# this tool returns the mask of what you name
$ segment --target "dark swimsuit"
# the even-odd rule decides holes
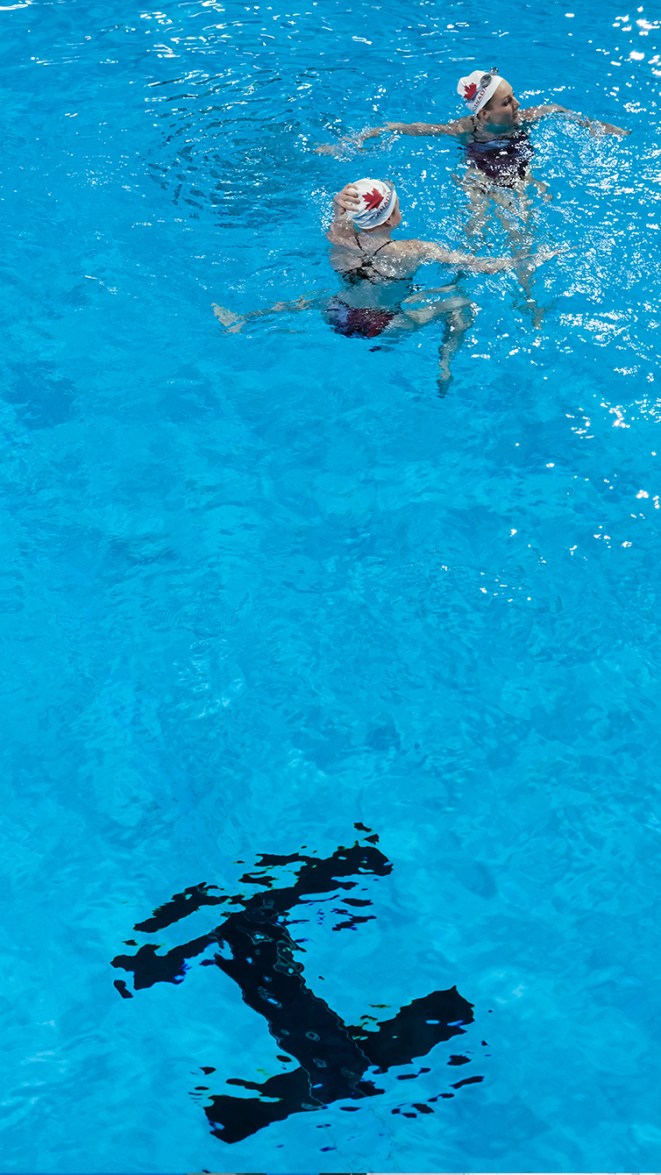
[[[362,307],[351,306],[337,294],[329,302],[327,308],[327,317],[336,332],[347,337],[373,338],[381,334],[391,323],[399,311],[370,306]],[[392,241],[386,241],[371,254],[367,254],[359,267],[341,273],[347,284],[353,286],[365,281],[374,284],[389,281],[373,265],[373,258]],[[362,253],[364,251],[356,234],[356,241]]]
[[[473,140],[467,145],[466,153],[469,166],[475,167],[483,174],[493,181],[504,187],[514,187],[518,180],[524,179],[533,155],[533,147],[525,131],[520,130],[506,138],[497,138],[486,141]]]
[[[394,312],[371,307],[351,307],[337,295],[329,303],[327,309],[327,316],[334,330],[338,333],[347,337],[374,338],[381,334],[391,323],[395,316]]]

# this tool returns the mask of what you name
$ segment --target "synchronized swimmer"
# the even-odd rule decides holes
[[[560,114],[598,134],[628,135],[629,131],[599,120],[589,119],[556,103],[522,108],[510,85],[495,67],[488,72],[477,70],[458,80],[457,92],[464,100],[471,113],[459,119],[445,123],[416,122],[412,123],[389,122],[379,127],[368,129],[335,145],[323,145],[315,149],[320,153],[336,153],[342,147],[348,145],[360,147],[368,140],[388,132],[416,136],[454,136],[465,145],[468,165],[502,186],[510,187],[527,176],[533,150],[528,134],[528,127],[549,115]]]
[[[440,124],[388,122],[337,144],[318,147],[319,152],[336,154],[348,144],[360,148],[368,140],[389,132],[416,136],[443,135],[456,137],[464,146],[467,166],[464,182],[475,214],[466,230],[469,236],[484,225],[487,202],[492,202],[507,231],[513,256],[489,258],[452,250],[436,242],[413,239],[392,240],[392,234],[403,220],[395,187],[385,180],[366,178],[345,185],[334,198],[334,216],[327,235],[332,247],[330,262],[344,284],[340,292],[327,291],[240,315],[214,304],[216,318],[230,332],[240,331],[247,319],[287,311],[319,307],[334,330],[347,337],[374,338],[414,330],[438,318],[445,324],[439,355],[438,384],[443,391],[451,379],[450,362],[475,315],[475,306],[456,286],[457,273],[468,271],[490,274],[514,269],[538,326],[542,317],[530,291],[530,278],[535,268],[561,250],[533,250],[531,237],[512,227],[512,215],[525,227],[529,216],[524,187],[533,180],[530,168],[533,152],[528,127],[550,114],[560,114],[588,128],[591,133],[625,135],[630,132],[606,122],[586,118],[556,103],[521,108],[510,84],[494,68],[487,73],[477,69],[460,79],[456,89],[471,113],[455,121]],[[454,271],[447,285],[437,289],[415,290],[411,279],[422,265],[435,261]]]
[[[452,250],[438,243],[416,239],[392,240],[392,233],[401,225],[402,217],[396,188],[385,180],[364,178],[348,185],[334,197],[334,215],[327,237],[331,244],[330,262],[343,281],[342,292],[326,292],[239,315],[214,304],[214,314],[227,331],[238,332],[247,319],[287,311],[296,311],[318,307],[336,332],[348,337],[374,338],[386,332],[390,335],[415,330],[436,319],[443,319],[445,327],[439,354],[438,383],[443,392],[451,379],[450,362],[474,318],[474,305],[455,285],[456,274],[467,271],[490,274],[511,270],[528,275],[538,266],[555,255],[558,250],[542,250],[528,256],[487,258]],[[449,283],[441,288],[414,291],[412,280],[417,270],[427,263],[439,263],[453,271]]]
[[[458,120],[439,124],[423,122],[409,123],[391,122],[379,127],[368,129],[334,147],[323,146],[316,149],[324,153],[335,153],[348,143],[359,148],[368,140],[387,132],[417,136],[434,135],[452,136],[463,144],[467,166],[463,182],[471,213],[465,229],[468,238],[481,237],[489,223],[489,215],[492,210],[506,232],[513,254],[524,254],[531,251],[533,244],[530,231],[530,203],[525,189],[532,182],[547,200],[547,186],[532,177],[531,166],[534,149],[529,134],[530,126],[549,115],[559,114],[587,128],[594,134],[627,135],[628,131],[605,122],[588,119],[558,104],[539,105],[522,109],[510,83],[494,67],[489,73],[476,70],[458,80],[457,91],[471,112]],[[536,327],[541,324],[542,312],[535,302],[528,277],[524,276],[520,283]],[[357,207],[356,194],[349,184],[342,192],[342,208],[349,213]]]

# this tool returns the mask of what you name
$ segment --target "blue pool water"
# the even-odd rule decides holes
[[[3,720],[0,1169],[4,1171],[513,1171],[658,1170],[661,1154],[658,1096],[659,688],[661,401],[659,389],[661,22],[652,7],[590,2],[486,8],[474,0],[304,0],[277,5],[177,0],[162,9],[39,0],[0,7],[5,148],[2,184],[2,712]],[[333,191],[363,174],[390,177],[400,190],[406,232],[466,249],[462,152],[451,139],[377,138],[361,154],[318,155],[313,147],[382,121],[457,117],[456,77],[497,63],[526,105],[550,100],[631,129],[630,138],[599,137],[556,117],[536,126],[534,170],[553,200],[531,191],[530,227],[537,242],[570,247],[533,280],[544,318],[536,328],[514,276],[468,277],[461,283],[480,310],[454,363],[454,381],[444,399],[436,393],[437,325],[384,345],[338,336],[315,310],[256,319],[242,333],[224,334],[210,312],[214,301],[241,312],[336,286],[322,235]],[[231,1144],[213,1135],[207,1113],[212,1097],[251,1095],[228,1080],[263,1083],[291,1067],[268,1027],[207,949],[170,981],[133,992],[131,972],[110,963],[152,942],[160,956],[210,932],[227,916],[206,908],[154,933],[133,930],[175,894],[203,883],[246,903],[260,891],[260,854],[328,860],[374,833],[389,869],[356,874],[354,890],[307,891],[290,919],[307,985],[347,1025],[389,1019],[415,999],[454,987],[473,1012],[423,1058],[365,1075],[383,1092],[293,1114]],[[489,218],[480,248],[495,255],[509,247],[496,216]],[[296,883],[296,862],[269,869],[274,893]],[[448,272],[431,266],[420,281],[439,286]]]

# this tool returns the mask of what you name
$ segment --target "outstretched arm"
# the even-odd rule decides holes
[[[628,130],[596,119],[590,119],[559,104],[548,104],[525,109],[520,112],[520,120],[531,122],[537,121],[549,114],[558,113],[566,115],[569,119],[586,128],[593,134],[612,134],[622,137],[632,133]]]
[[[402,243],[413,260],[414,256],[418,264],[437,262],[454,268],[476,272],[491,274],[524,266],[526,269],[535,268],[557,254],[561,250],[548,250],[513,258],[485,258],[450,250],[431,242],[411,241]]]
[[[348,137],[333,145],[321,145],[314,149],[317,153],[334,154],[340,151],[345,147],[352,146],[358,149],[362,147],[367,140],[388,133],[399,133],[413,136],[440,135],[461,136],[469,133],[472,129],[472,121],[469,117],[443,124],[436,124],[421,122],[412,123],[390,122],[375,128],[368,128],[357,135]]]
[[[423,122],[406,123],[398,122],[388,122],[384,127],[376,128],[365,135],[366,138],[385,132],[394,132],[413,136],[442,135],[459,136],[469,133],[472,128],[472,121],[469,117],[442,124],[435,124]]]

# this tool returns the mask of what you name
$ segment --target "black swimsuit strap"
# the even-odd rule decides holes
[[[384,248],[393,242],[389,239],[380,246],[372,253],[367,255],[367,260],[370,261],[375,256]],[[360,242],[357,232],[355,235],[358,246],[361,252],[366,253],[362,246]]]

